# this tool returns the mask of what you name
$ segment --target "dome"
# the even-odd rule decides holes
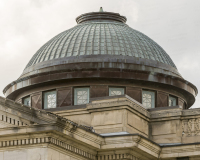
[[[112,19],[105,21],[99,21],[98,19],[94,20],[88,20],[82,21],[76,26],[59,34],[50,40],[39,49],[31,59],[27,65],[26,68],[37,64],[42,62],[66,57],[67,58],[88,55],[114,55],[112,56],[118,55],[143,58],[144,59],[148,59],[160,62],[171,66],[177,68],[169,56],[158,44],[148,37],[140,32],[133,29],[126,24],[122,22],[115,21]],[[104,14],[108,14],[106,11]]]
[[[83,14],[76,18],[77,24],[76,26],[57,35],[42,46],[33,56],[26,66],[23,72],[19,78],[6,86],[3,92],[7,98],[21,102],[27,97],[32,101],[33,106],[42,109],[44,97],[43,95],[47,92],[57,95],[57,106],[65,106],[76,105],[76,98],[74,99],[76,91],[85,89],[89,97],[87,101],[88,103],[90,98],[96,98],[110,95],[110,92],[113,88],[120,90],[120,93],[126,94],[142,104],[142,93],[152,93],[152,97],[155,97],[155,107],[169,106],[169,102],[170,96],[175,97],[179,105],[188,108],[193,104],[198,91],[194,85],[184,79],[178,71],[175,65],[167,53],[155,42],[147,36],[140,32],[133,29],[126,24],[126,18],[117,13],[108,12],[104,12],[101,8],[100,11]]]

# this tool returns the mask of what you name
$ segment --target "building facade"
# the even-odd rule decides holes
[[[35,53],[18,79],[7,85],[3,91],[7,98],[0,98],[0,118],[1,122],[0,141],[0,160],[80,160],[84,159],[103,160],[127,159],[132,160],[154,160],[158,159],[173,160],[200,160],[200,109],[189,109],[194,103],[198,91],[195,86],[183,78],[167,53],[154,41],[142,33],[133,29],[126,24],[126,18],[117,13],[105,12],[101,7],[99,12],[95,12],[83,14],[76,18],[77,24],[76,26],[57,35],[47,42]]]

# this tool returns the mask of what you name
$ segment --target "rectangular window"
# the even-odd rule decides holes
[[[177,98],[172,96],[169,96],[169,106],[176,106],[177,104]]]
[[[120,88],[110,87],[109,90],[109,96],[122,95],[124,95],[124,88]]]
[[[147,109],[151,108],[155,108],[155,92],[151,91],[142,91],[142,102],[143,106]]]
[[[24,105],[31,106],[31,101],[30,96],[26,97],[22,99]]]
[[[55,108],[56,108],[56,91],[55,90],[53,91],[44,92],[43,96],[44,100],[44,109]]]
[[[89,88],[75,88],[74,91],[74,103],[75,105],[79,105],[89,103]]]

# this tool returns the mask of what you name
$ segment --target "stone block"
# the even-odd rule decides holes
[[[123,120],[123,111],[121,110],[113,110],[101,112],[92,113],[92,126],[112,125],[117,124],[122,124]]]
[[[146,134],[147,136],[148,134],[148,129],[149,131],[148,123],[147,121],[140,117],[136,115],[131,112],[128,111],[127,115],[128,115],[127,121],[128,125],[129,125],[134,128],[138,130],[140,132],[142,132]]]
[[[176,132],[176,123],[172,121],[160,121],[162,122],[157,122],[152,124],[152,133],[153,137],[155,135],[162,135],[171,134],[175,134]]]

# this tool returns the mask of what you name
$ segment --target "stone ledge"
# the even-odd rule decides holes
[[[62,148],[66,150],[74,153],[84,157],[85,158],[89,159],[94,160],[96,159],[94,154],[91,153],[87,151],[85,151],[73,145],[66,143],[66,141],[63,141],[57,138],[51,137],[33,137],[35,138],[30,138],[14,139],[10,139],[6,141],[0,141],[0,150],[4,149],[3,148],[7,150],[8,149],[14,147],[14,150],[17,147],[27,147],[33,145],[38,145],[45,144],[54,145]],[[47,147],[49,147],[48,145]]]
[[[150,118],[150,113],[146,110],[142,104],[133,99],[127,95],[122,95],[120,96],[114,96],[102,97],[95,100],[91,101],[91,103],[87,104],[87,110],[90,112],[95,112],[98,110],[96,109],[102,110],[108,108],[114,107],[118,107],[114,109],[119,109],[119,107],[124,106],[127,106],[139,113],[148,118]]]

